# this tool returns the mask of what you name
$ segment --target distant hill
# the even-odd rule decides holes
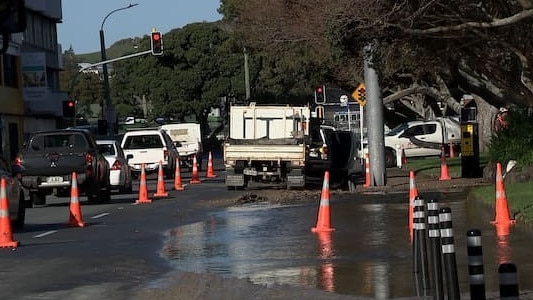
[[[106,49],[106,55],[107,59],[111,59],[119,57],[139,51],[143,51],[148,50],[147,45],[144,45],[145,49],[141,49],[143,46],[143,39],[140,37],[136,37],[132,38],[124,39],[116,42]],[[101,52],[100,51],[96,52],[81,54],[76,54],[76,56],[81,62],[92,63],[96,63],[101,61]],[[148,36],[145,36],[144,39],[146,40]],[[148,44],[146,42],[144,44]]]

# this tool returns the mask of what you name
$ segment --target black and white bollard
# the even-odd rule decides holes
[[[417,296],[427,296],[427,292],[430,288],[429,279],[427,253],[426,236],[425,207],[424,200],[420,197],[416,197],[413,202],[413,230],[414,234],[413,247],[413,267],[415,286]]]
[[[500,264],[498,269],[499,277],[500,299],[503,300],[519,300],[519,292],[517,276],[517,269],[514,263],[505,263],[504,264]]]
[[[444,298],[443,284],[441,250],[440,231],[438,201],[433,199],[427,203],[427,209],[428,231],[430,247],[431,275],[433,290],[433,299],[443,300]]]
[[[451,213],[451,209],[448,207],[444,207],[439,210],[440,231],[442,247],[443,261],[447,286],[447,294],[449,300],[459,300],[460,296],[458,278],[454,244],[453,230]]]
[[[470,292],[470,300],[486,300],[485,288],[484,268],[482,248],[481,237],[481,231],[477,229],[472,229],[467,231],[467,243],[468,265],[469,276]]]

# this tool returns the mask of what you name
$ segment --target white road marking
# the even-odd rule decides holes
[[[34,238],[39,238],[49,235],[53,234],[57,232],[57,230],[53,230],[53,231],[44,232],[44,233],[37,235],[34,236]]]
[[[97,219],[111,214],[109,213],[101,213],[103,214],[96,215],[90,218],[93,219]]]

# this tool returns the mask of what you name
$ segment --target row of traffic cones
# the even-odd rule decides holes
[[[141,169],[140,184],[139,193],[139,197],[136,201],[136,204],[145,203],[150,203],[153,201],[148,198],[148,193],[146,181],[145,167],[142,163]],[[158,177],[156,192],[152,195],[159,198],[168,197],[168,193],[166,190],[164,179],[164,175],[162,165],[162,161],[159,162]],[[184,190],[184,187],[182,183],[180,163],[180,159],[176,157],[176,163],[174,181],[174,189],[178,191]],[[192,175],[189,184],[197,184],[201,183],[198,172],[198,164],[196,156],[193,159]],[[208,178],[212,178],[216,177],[213,166],[213,160],[211,152],[209,152],[209,156],[206,177]]]

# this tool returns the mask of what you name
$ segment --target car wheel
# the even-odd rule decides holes
[[[389,148],[388,147],[385,151],[385,164],[387,168],[393,167],[396,166],[396,155],[395,151]]]
[[[19,205],[18,210],[17,217],[13,224],[14,229],[21,229],[23,228],[25,224],[26,206],[25,200],[22,192],[21,190],[21,194],[19,198]]]

